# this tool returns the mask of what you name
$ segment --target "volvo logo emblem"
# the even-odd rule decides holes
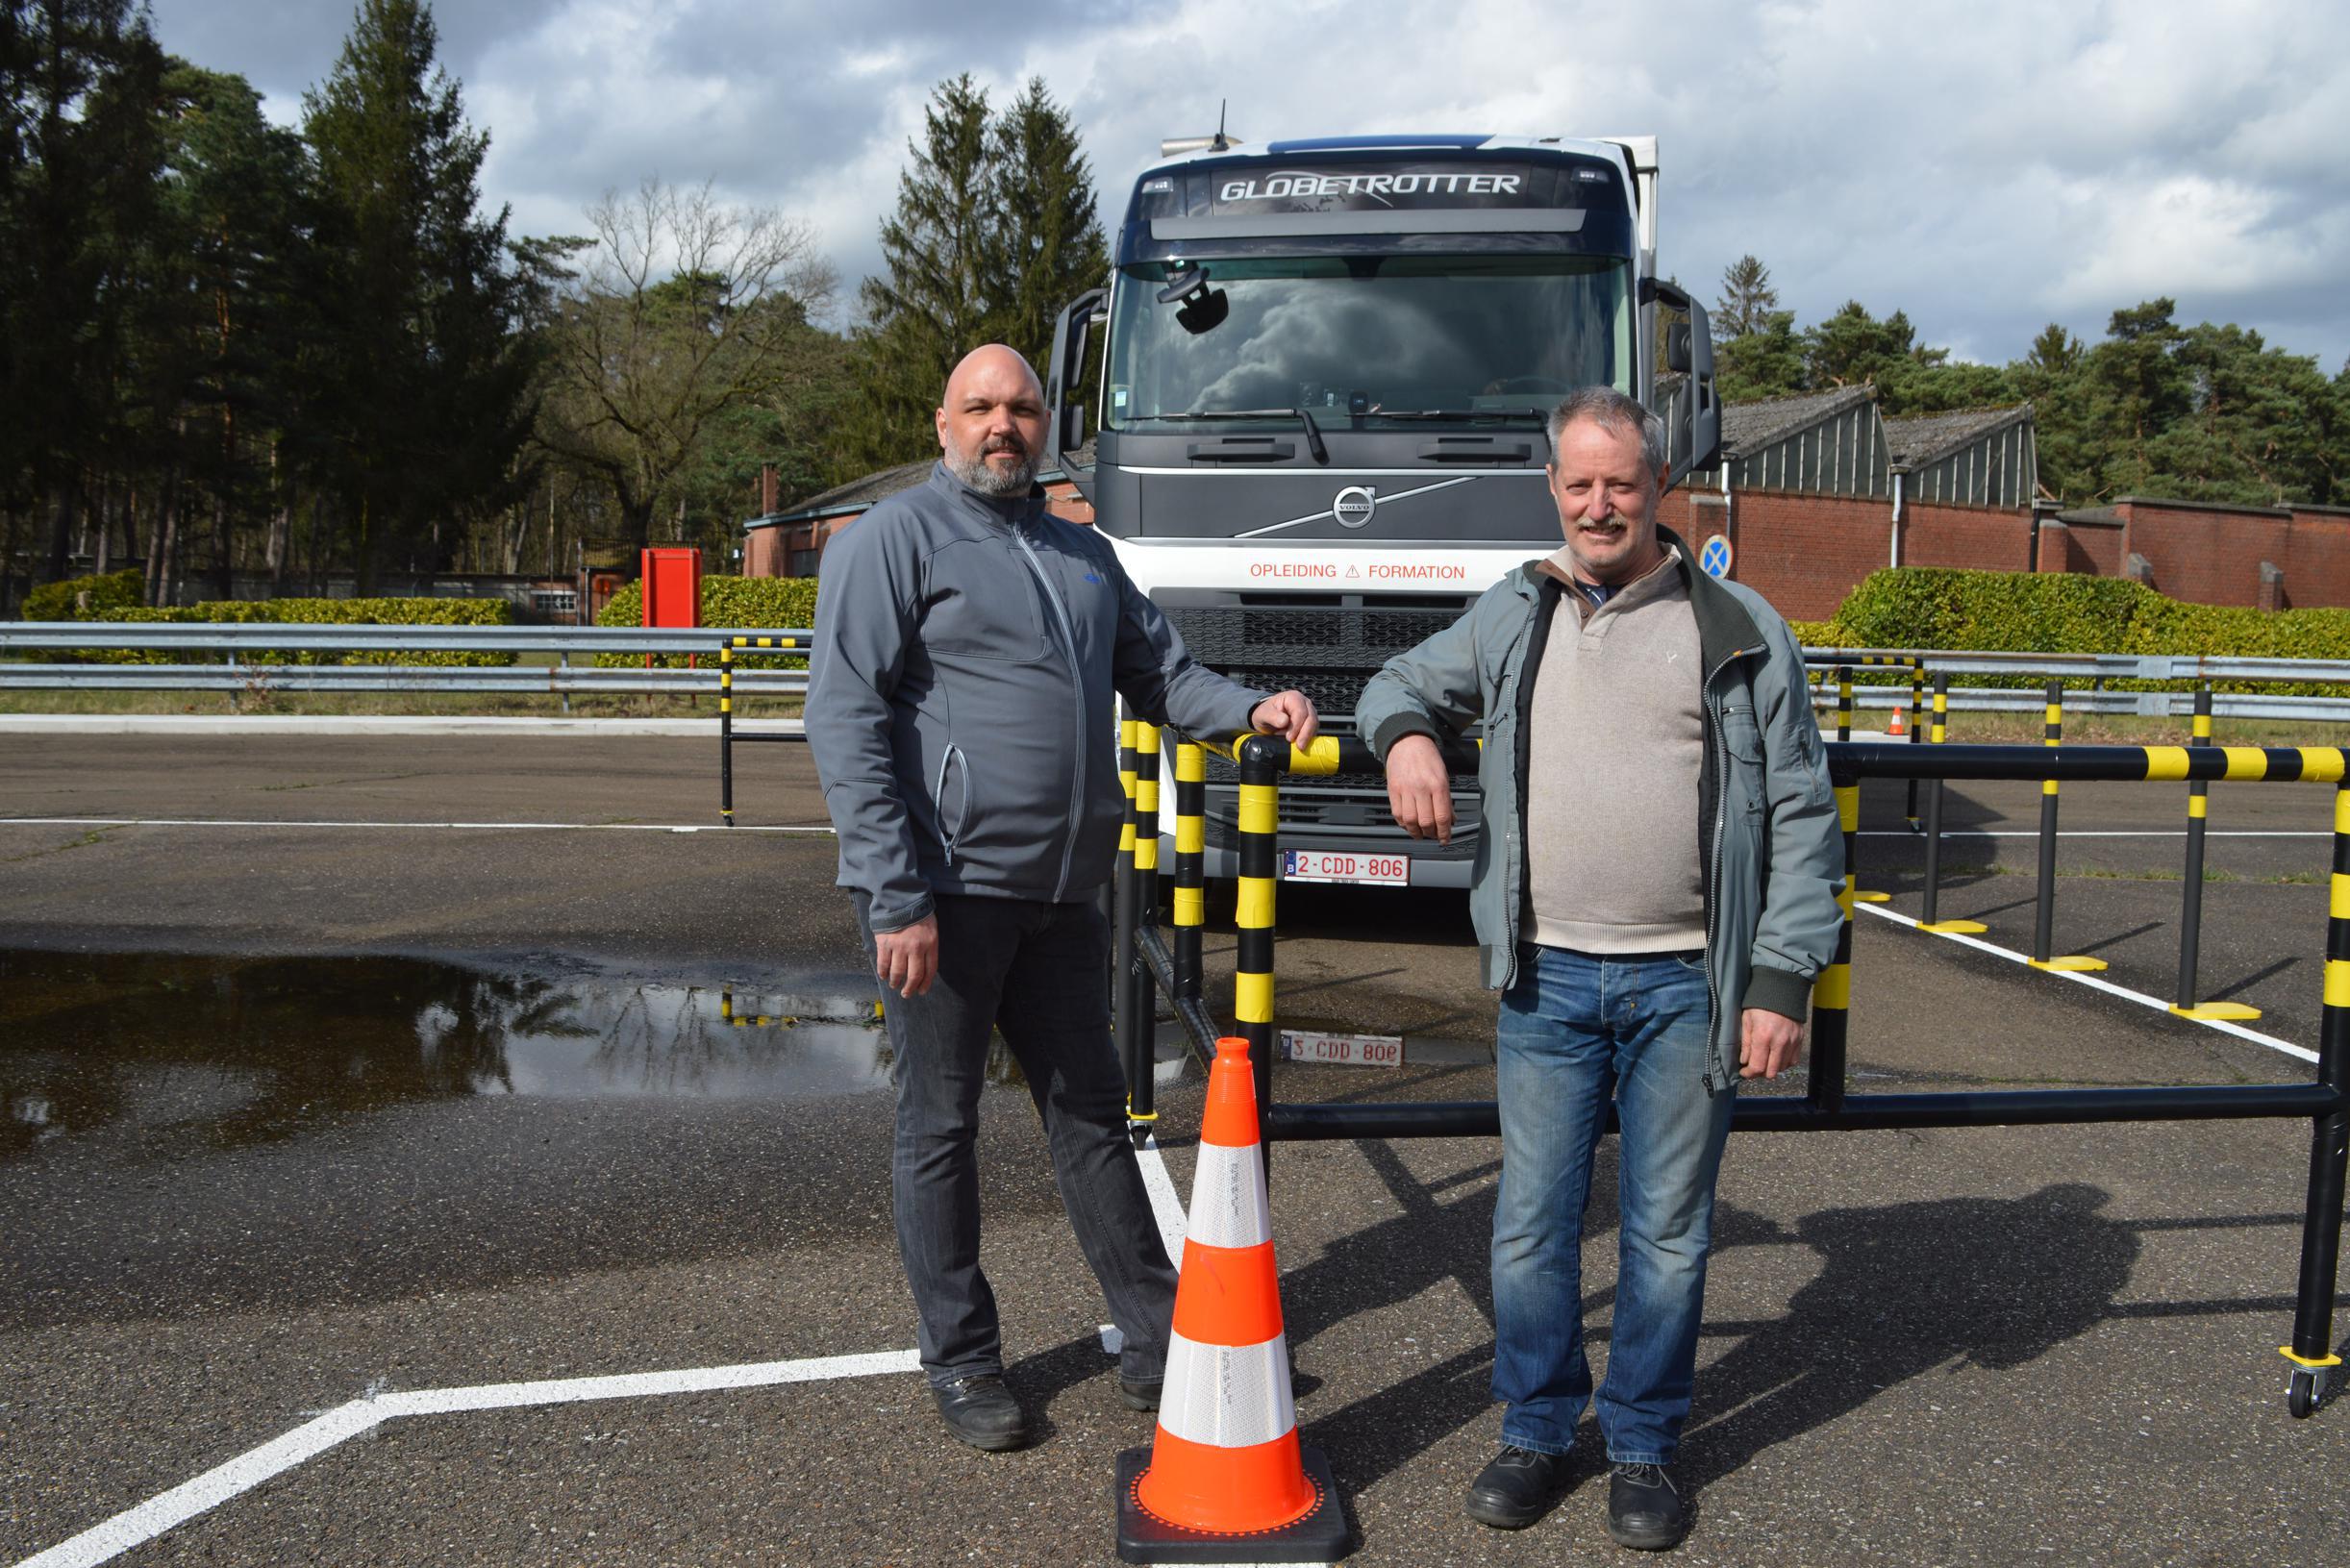
[[[1357,485],[1341,489],[1335,497],[1332,510],[1337,521],[1343,527],[1358,529],[1367,525],[1374,513],[1377,502],[1376,492],[1372,487]]]

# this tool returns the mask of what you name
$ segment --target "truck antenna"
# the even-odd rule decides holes
[[[1219,101],[1219,113],[1218,128],[1212,142],[1212,150],[1220,152],[1229,150],[1230,145],[1225,130],[1228,107],[1228,99]]]

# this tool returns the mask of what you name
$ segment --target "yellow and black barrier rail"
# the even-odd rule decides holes
[[[2292,1341],[2280,1349],[2290,1364],[2288,1405],[2294,1417],[2310,1415],[2344,1386],[2331,1336],[2350,1143],[2350,816],[2349,758],[2338,748],[1982,746],[1846,743],[1830,748],[1829,762],[1843,831],[1846,865],[1841,926],[1834,957],[1814,982],[1812,1059],[1804,1096],[1740,1098],[1733,1109],[1734,1130],[1797,1132],[2308,1117],[2312,1132]],[[2220,780],[2333,783],[2337,786],[2318,1067],[2313,1081],[2297,1083],[1849,1094],[1846,1087],[1860,784],[1869,777],[1908,780],[2187,782]],[[1279,778],[1283,775],[1379,770],[1368,745],[1350,737],[1323,737],[1302,752],[1276,736],[1246,736],[1231,747],[1239,768],[1238,935],[1234,1009],[1237,1031],[1250,1041],[1265,1157],[1273,1141],[1438,1136],[1498,1136],[1494,1102],[1281,1104],[1272,1097]],[[1143,960],[1174,992],[1179,1013],[1199,1010],[1196,967],[1186,997],[1152,922],[1117,952],[1120,969]],[[1457,745],[1446,750],[1447,766],[1457,773],[1474,770],[1474,751]],[[1132,842],[1120,864],[1121,897],[1138,883]],[[1186,1015],[1187,1033],[1212,1036],[1214,1019]],[[1148,1011],[1119,1017],[1120,1030],[1150,1027]]]
[[[719,651],[720,667],[719,722],[721,760],[721,817],[724,827],[735,826],[732,747],[737,743],[800,741],[805,736],[791,733],[736,730],[733,713],[735,660],[738,650],[752,649],[775,652],[804,652],[813,645],[811,635],[738,635],[722,640]]]

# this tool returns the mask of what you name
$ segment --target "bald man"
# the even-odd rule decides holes
[[[1110,877],[1125,803],[1116,769],[1114,695],[1135,714],[1206,735],[1254,730],[1310,743],[1317,716],[1300,692],[1254,692],[1198,665],[1157,608],[1129,581],[1105,537],[1051,515],[1034,473],[1048,416],[1038,377],[1013,349],[989,344],[956,366],[935,418],[942,458],[925,484],[885,500],[831,542],[823,555],[806,729],[838,840],[838,884],[849,890],[880,984],[898,1082],[892,1188],[898,1243],[917,1310],[920,1357],[942,1420],[959,1440],[990,1452],[1019,1447],[1028,1437],[1024,1414],[1005,1383],[997,1307],[980,1262],[976,1129],[990,1027],[1003,1033],[1041,1117],[1061,1196],[1123,1341],[1116,1388],[1130,1408],[1156,1409],[1168,1342],[1174,1281],[1125,1131],[1125,1084],[1112,1050],[1108,1002],[1109,936],[1096,895]]]

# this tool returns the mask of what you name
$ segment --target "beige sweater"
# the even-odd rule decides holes
[[[1596,608],[1572,585],[1563,589],[1541,657],[1530,716],[1527,790],[1528,931],[1538,944],[1603,954],[1689,950],[1704,947],[1705,928],[1698,835],[1703,744],[1701,642],[1675,550],[1664,561]],[[1550,559],[1563,574],[1572,564],[1563,548]]]

